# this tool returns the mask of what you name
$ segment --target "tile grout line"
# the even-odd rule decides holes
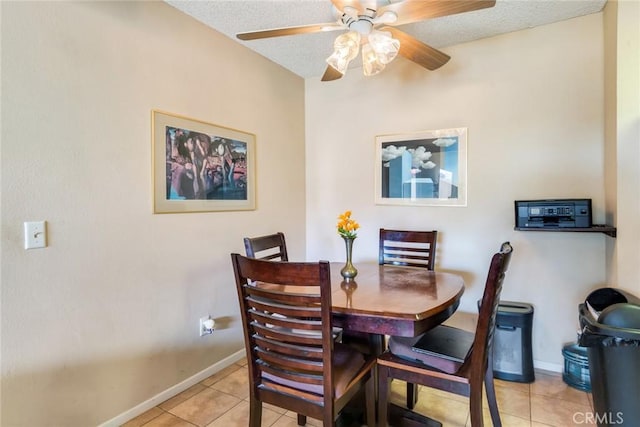
[[[192,426],[198,427],[198,425],[179,416],[171,412],[174,407],[183,403],[197,396],[208,389],[213,390],[224,395],[239,399],[239,402],[212,420],[207,421],[207,425],[211,424],[234,409],[241,403],[247,401],[250,397],[242,398],[216,388],[215,385],[238,370],[237,369],[227,373],[224,377],[219,378],[214,382],[208,385],[202,383],[207,380],[206,379],[198,383],[203,387],[200,391],[179,402],[178,404],[167,410],[160,407],[165,401],[154,407],[160,410],[159,414],[142,424],[141,427],[151,425],[152,422],[164,414],[167,413]],[[532,419],[533,411],[533,397],[534,395],[546,398],[553,398],[552,395],[545,394],[543,389],[536,393],[530,382],[527,387],[529,405],[528,416],[529,425],[535,421]],[[296,418],[288,416],[287,413],[282,413],[268,426],[272,426],[282,421],[283,416],[290,420]],[[593,402],[588,392],[582,391],[587,398],[589,408],[593,411]],[[467,411],[465,426],[469,425],[470,421],[470,415]],[[581,403],[570,399],[559,399],[574,404]],[[505,384],[499,386],[507,389],[511,389],[510,384]],[[247,365],[234,364],[240,369],[245,368]],[[537,421],[535,422],[544,425],[548,425]]]
[[[172,409],[181,404],[191,399],[205,391],[206,389],[210,389],[223,394],[239,399],[239,402],[235,405],[230,408],[219,416],[209,421],[206,425],[210,424],[230,411],[244,401],[244,399],[240,399],[238,397],[212,387],[210,386],[217,383],[227,376],[235,371],[231,372],[210,385],[202,384],[206,379],[196,384],[201,384],[204,388],[204,389],[183,400],[168,410],[165,410],[159,406],[154,407],[160,409],[164,413],[168,413],[173,416],[195,427],[201,427],[171,412]],[[153,420],[157,418],[163,414],[160,414],[141,426],[142,427],[148,424]]]

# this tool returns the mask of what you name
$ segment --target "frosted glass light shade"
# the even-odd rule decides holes
[[[361,35],[354,31],[350,31],[339,36],[335,39],[334,46],[334,51],[326,60],[327,63],[342,74],[346,72],[349,62],[357,56],[360,44]]]
[[[377,55],[370,43],[366,43],[368,44],[363,45],[362,50],[363,72],[365,76],[371,76],[375,75],[379,73],[385,68],[385,64],[384,64],[378,60]]]
[[[376,31],[372,31],[368,38],[369,43],[372,47],[376,54],[378,61],[383,64],[388,64],[397,56],[400,46],[399,40],[393,39],[390,32]]]

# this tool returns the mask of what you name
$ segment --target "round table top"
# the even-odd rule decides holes
[[[332,297],[332,312],[356,315],[380,316],[387,318],[421,320],[433,316],[458,303],[464,291],[464,282],[462,277],[452,273],[438,272],[416,267],[406,267],[369,263],[355,264],[359,274],[353,279],[345,281],[340,274],[342,263],[331,263]]]

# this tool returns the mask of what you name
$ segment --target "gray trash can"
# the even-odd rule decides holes
[[[579,345],[587,347],[591,385],[594,407],[594,418],[599,427],[626,425],[637,425],[640,419],[640,405],[638,399],[640,392],[640,298],[621,290],[610,288],[602,288],[591,293],[583,304],[579,304],[579,319],[582,330],[579,336]]]
[[[493,366],[494,378],[517,382],[530,383],[535,380],[532,351],[532,329],[534,309],[532,305],[527,303],[501,300],[497,309],[495,330],[493,340]],[[477,302],[479,309],[481,301]]]
[[[534,310],[533,306],[527,303],[507,301],[500,301],[497,312],[493,348],[493,361],[494,377],[502,380],[529,383],[535,380],[532,351],[532,326]]]

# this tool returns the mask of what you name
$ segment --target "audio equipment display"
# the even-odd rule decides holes
[[[516,228],[588,228],[592,226],[592,216],[591,199],[549,199],[541,200],[515,201],[515,216]]]

